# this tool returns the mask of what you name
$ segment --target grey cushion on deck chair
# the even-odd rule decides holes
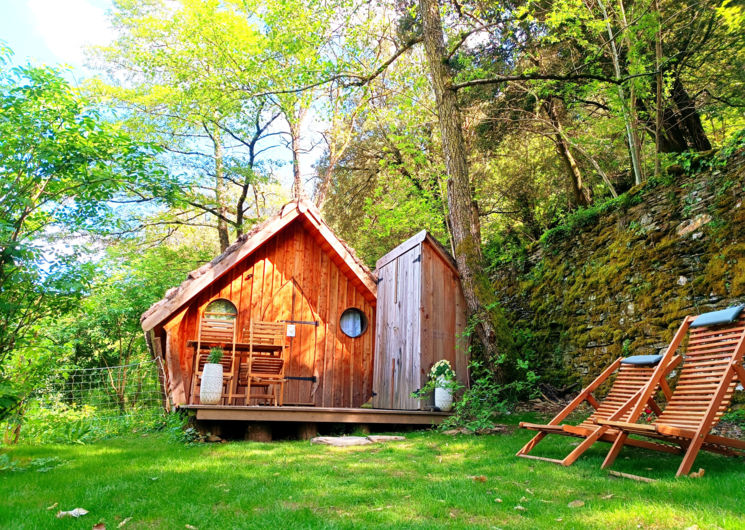
[[[715,326],[713,325],[728,324],[734,322],[745,307],[745,305],[741,305],[739,306],[731,307],[723,310],[705,313],[700,315],[691,323],[690,327]]]
[[[621,364],[642,365],[648,365],[646,366],[656,365],[663,357],[663,355],[637,355],[625,358],[621,360]]]

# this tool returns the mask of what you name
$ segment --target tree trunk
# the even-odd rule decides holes
[[[297,102],[294,102],[292,108],[284,112],[286,120],[288,124],[290,136],[290,148],[292,153],[293,167],[293,198],[298,199],[305,196],[305,194],[302,183],[299,158],[301,149],[300,142],[300,131],[307,109]]]
[[[592,197],[591,190],[584,185],[581,171],[571,151],[569,144],[566,140],[558,113],[556,110],[554,101],[543,101],[543,106],[555,131],[554,137],[556,148],[558,153],[564,161],[567,168],[572,189],[576,204],[582,207],[588,207],[592,202]]]
[[[447,191],[448,207],[454,246],[469,316],[478,318],[476,333],[484,348],[484,352],[490,359],[496,352],[496,335],[494,325],[486,313],[484,299],[489,296],[490,290],[482,264],[480,227],[478,209],[469,177],[466,149],[456,91],[452,87],[452,73],[447,63],[444,36],[437,0],[419,0],[423,29],[423,40],[432,83],[435,93],[448,181]]]
[[[670,96],[668,102],[659,104],[661,108],[659,142],[659,153],[680,153],[688,150],[707,151],[712,148],[702,124],[700,115],[693,101],[680,80],[676,75],[672,84]],[[650,105],[639,99],[637,103],[642,111]],[[655,79],[655,92],[659,82]]]
[[[295,127],[291,127],[290,129],[291,133],[291,145],[293,165],[293,194],[294,198],[300,198],[303,190],[299,162],[299,136]]]
[[[657,27],[655,34],[655,71],[656,69],[655,82],[656,87],[655,96],[655,168],[654,172],[655,178],[659,178],[661,173],[661,162],[660,158],[662,115],[662,88],[663,78],[661,69],[662,61],[662,21],[659,6],[659,0],[653,0],[653,7],[655,14]]]
[[[642,181],[642,172],[640,162],[640,154],[638,150],[639,145],[637,139],[633,126],[633,120],[622,84],[619,82],[617,86],[618,95],[621,105],[625,126],[627,141],[635,184],[640,184]],[[612,27],[610,19],[606,8],[602,0],[598,0],[598,4],[602,11],[609,38],[610,51],[616,79],[620,81],[621,77],[620,57],[616,43],[616,35]]]
[[[215,130],[212,135],[214,149],[215,171],[215,189],[216,207],[219,214],[217,218],[217,228],[221,253],[224,252],[230,244],[230,237],[228,225],[226,221],[227,213],[227,208],[225,204],[224,158],[223,148],[219,129]]]
[[[707,151],[713,149],[702,125],[700,115],[696,109],[695,102],[691,99],[679,77],[676,76],[672,89],[671,97],[678,111],[678,123],[683,130],[686,137],[688,147],[698,151]]]

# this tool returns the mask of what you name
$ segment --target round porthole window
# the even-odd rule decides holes
[[[368,326],[367,318],[361,310],[356,308],[347,308],[342,314],[340,318],[340,327],[343,333],[352,338],[360,337],[366,330]]]

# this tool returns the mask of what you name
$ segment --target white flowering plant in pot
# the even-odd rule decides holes
[[[223,383],[223,366],[220,364],[224,353],[222,348],[212,347],[208,355],[207,360],[204,366],[200,387],[200,403],[205,404],[215,404],[219,403],[222,397]]]
[[[413,393],[413,397],[420,399],[426,399],[430,394],[434,394],[435,408],[444,411],[449,411],[452,407],[454,393],[463,386],[456,380],[456,374],[448,360],[443,359],[434,364],[430,369],[428,382],[418,391]]]

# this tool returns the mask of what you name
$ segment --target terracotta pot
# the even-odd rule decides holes
[[[200,391],[200,404],[217,404],[221,401],[223,386],[223,367],[221,364],[207,363],[204,366],[201,382]]]

